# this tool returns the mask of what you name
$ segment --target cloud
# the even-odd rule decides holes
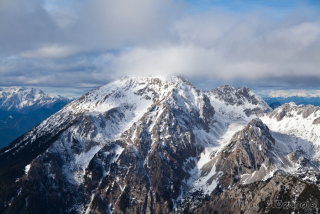
[[[302,20],[287,24],[288,19],[281,22],[277,20],[269,20],[259,17],[259,14],[251,14],[244,16],[227,16],[223,14],[215,14],[210,13],[186,17],[176,22],[174,28],[179,42],[172,41],[152,48],[136,47],[116,55],[108,55],[103,59],[108,63],[99,68],[116,71],[119,76],[127,74],[133,75],[138,74],[152,75],[153,73],[176,74],[190,76],[199,76],[229,80],[239,79],[257,81],[274,79],[287,84],[296,80],[301,82],[301,75],[306,81],[310,77],[320,77],[319,69],[320,65],[320,41],[320,26],[319,21],[310,21]],[[301,83],[308,85],[307,81]]]
[[[17,54],[22,51],[26,51],[39,45],[51,39],[55,34],[55,25],[50,16],[41,5],[42,2],[38,0],[31,0],[27,2],[22,0],[11,1],[9,0],[1,0],[0,5],[0,55],[13,55]]]
[[[115,49],[129,45],[145,45],[157,43],[161,40],[166,40],[169,35],[169,31],[172,21],[179,17],[184,9],[185,5],[182,1],[170,0],[152,0],[148,1],[138,0],[120,0],[116,1],[108,0],[84,1],[69,1],[31,0],[27,3],[22,0],[13,1],[7,0],[1,0],[0,5],[0,45],[1,47],[0,54],[20,54],[21,52],[40,49],[51,45],[62,46],[72,46],[77,47],[78,52],[87,51],[103,51],[107,49]]]
[[[270,97],[290,97],[294,96],[305,97],[320,97],[320,90],[316,90],[311,92],[307,92],[304,90],[273,90],[275,91],[270,91],[268,95]]]
[[[45,47],[44,47],[33,50],[23,52],[20,54],[22,57],[29,58],[63,58],[71,55],[75,53],[76,51],[71,47],[65,46],[63,47],[55,45],[50,45]]]
[[[177,74],[185,76],[197,85],[208,88],[224,84],[234,84],[238,86],[270,86],[275,85],[289,87],[316,87],[320,82],[320,17],[313,7],[306,6],[286,10],[286,14],[279,16],[279,8],[272,8],[237,11],[222,10],[212,5],[207,10],[193,10],[188,2],[172,0],[152,0],[147,2],[142,0],[96,1],[52,1],[30,0],[27,5],[23,0],[12,1],[2,0],[0,6],[0,85],[24,85],[70,87],[95,87],[125,75]],[[222,4],[221,0],[216,3]]]

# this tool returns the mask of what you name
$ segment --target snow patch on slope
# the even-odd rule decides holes
[[[276,109],[269,115],[260,118],[272,131],[281,133],[289,135],[293,137],[293,142],[290,146],[300,149],[304,150],[306,153],[310,154],[312,150],[318,151],[317,152],[314,157],[318,159],[320,156],[320,123],[315,122],[320,118],[320,108],[311,106],[304,106],[302,105],[298,106],[293,103],[289,103],[291,104],[286,104]],[[314,148],[310,148],[310,142],[312,142],[311,145],[313,144]]]

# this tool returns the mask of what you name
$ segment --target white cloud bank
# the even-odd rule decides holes
[[[316,8],[307,7],[295,8],[280,18],[272,8],[241,12],[220,11],[213,6],[211,10],[192,12],[186,2],[170,0],[159,0],[145,1],[141,0],[95,1],[79,1],[72,3],[68,1],[50,1],[32,0],[27,3],[22,0],[2,0],[0,4],[0,73],[0,85],[31,85],[69,87],[98,86],[120,76],[129,75],[178,74],[202,83],[209,79],[222,84],[233,82],[239,85],[247,84],[256,85],[279,85],[291,87],[317,87],[320,83],[320,16]],[[209,81],[205,84],[213,84]]]
[[[299,97],[314,98],[320,98],[320,90],[310,90],[308,91],[304,90],[291,89],[287,90],[272,90],[266,91],[262,94],[261,95],[265,97],[273,97],[275,98],[280,97],[285,98],[297,96]]]

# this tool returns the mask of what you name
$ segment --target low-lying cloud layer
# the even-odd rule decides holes
[[[141,0],[95,1],[68,1],[32,0],[27,2],[23,0],[1,0],[0,5],[0,86],[20,85],[64,87],[95,87],[125,75],[136,75],[173,74],[185,76],[199,86],[208,88],[224,84],[246,85],[254,87],[267,86],[281,86],[291,88],[299,87],[303,88],[318,87],[320,83],[320,6],[313,7],[301,3],[285,9],[274,7],[232,11],[213,6],[208,9],[194,9],[191,1],[161,0],[145,1]]]

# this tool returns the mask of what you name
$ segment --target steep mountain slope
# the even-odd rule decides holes
[[[272,177],[282,169],[284,182],[291,183],[289,173],[299,175],[298,181],[292,181],[294,186],[299,181],[306,182],[295,195],[300,196],[311,182],[317,182],[319,164],[314,146],[314,138],[305,139],[303,135],[295,137],[291,133],[268,128],[264,122],[278,117],[264,101],[247,88],[236,88],[225,86],[206,92],[200,91],[183,77],[126,77],[112,82],[88,93],[74,101],[5,148],[0,151],[0,212],[10,213],[97,213],[167,213],[221,211],[233,205],[226,201],[230,196],[235,195],[234,203],[240,203],[239,191],[243,194],[253,189],[258,194],[261,188],[256,188],[256,181],[268,186],[267,192],[274,188],[272,199],[282,194],[277,178]],[[256,195],[252,206],[259,206],[261,197]],[[270,209],[265,203],[259,211]],[[235,208],[233,213],[237,213],[240,208]],[[257,210],[249,208],[252,214]],[[260,115],[262,120],[256,119]],[[218,206],[224,204],[225,208]]]
[[[318,159],[320,154],[319,152],[320,146],[320,107],[316,107],[311,105],[306,106],[302,105],[297,106],[295,103],[289,103],[281,106],[276,109],[269,115],[261,117],[262,121],[273,131],[274,131],[289,135],[295,138],[295,143],[292,145],[298,145],[303,149],[308,142],[313,142],[313,148],[317,153],[315,157]]]
[[[45,94],[40,90],[32,88],[11,87],[9,88],[0,88],[0,148],[7,146],[11,142],[23,134],[30,130],[42,121],[58,111],[66,104],[71,101],[69,99],[58,96],[53,96]]]

